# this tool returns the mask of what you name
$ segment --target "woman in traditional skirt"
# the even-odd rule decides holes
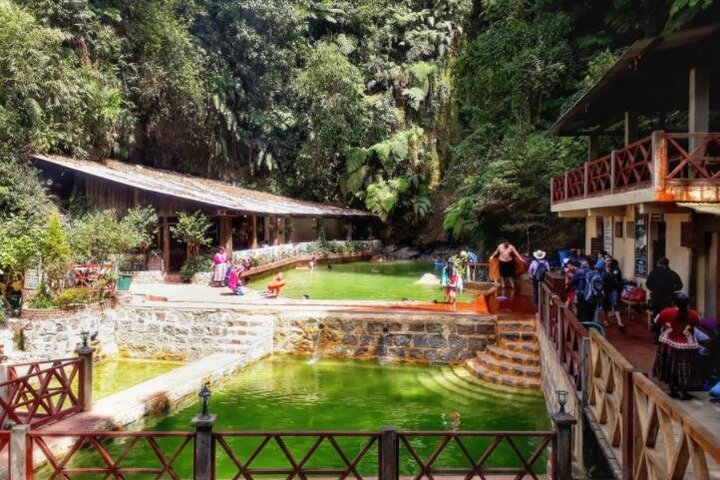
[[[688,309],[689,301],[688,296],[681,292],[675,292],[673,299],[674,306],[663,309],[654,321],[661,329],[658,349],[653,368],[654,375],[670,386],[670,397],[686,400],[692,398],[686,391],[697,384],[696,373],[697,350],[699,345],[694,334],[694,328],[699,322],[699,315],[697,311]]]
[[[216,253],[213,258],[214,267],[214,271],[213,280],[215,286],[223,286],[225,283],[229,260],[224,247],[220,247]]]

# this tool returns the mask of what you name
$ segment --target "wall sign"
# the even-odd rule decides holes
[[[648,243],[647,232],[648,220],[647,215],[635,213],[635,242],[634,251],[635,255],[634,264],[634,275],[640,277],[646,277],[648,274]]]

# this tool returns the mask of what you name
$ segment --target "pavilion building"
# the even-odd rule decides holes
[[[160,221],[156,243],[157,250],[161,250],[166,272],[179,270],[186,257],[186,247],[175,240],[170,233],[170,227],[176,223],[178,212],[192,213],[199,210],[209,216],[214,225],[210,232],[214,245],[221,245],[230,251],[256,248],[262,245],[276,245],[317,240],[321,229],[328,240],[366,239],[376,233],[378,224],[374,215],[365,211],[300,200],[236,186],[216,180],[112,160],[98,162],[51,155],[33,154],[31,158],[51,192],[67,203],[81,199],[89,209],[94,211],[112,209],[121,214],[133,207],[150,205],[156,208]]]
[[[551,128],[552,134],[588,137],[588,158],[586,163],[551,179],[551,209],[562,217],[585,218],[585,252],[607,251],[619,260],[625,278],[643,282],[659,258],[667,257],[673,270],[679,273],[693,302],[704,316],[717,317],[720,300],[718,273],[720,267],[720,132],[720,113],[720,24],[654,37],[635,42],[617,61]]]

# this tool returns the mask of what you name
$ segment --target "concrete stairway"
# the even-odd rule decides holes
[[[246,355],[250,353],[261,352],[270,353],[272,350],[273,334],[272,323],[268,321],[243,319],[239,316],[238,320],[234,320],[226,321],[224,328],[224,334],[216,347],[216,351],[227,353],[242,354]]]
[[[536,322],[533,316],[513,319],[498,319],[498,341],[496,345],[489,345],[485,351],[478,352],[476,358],[471,359],[466,362],[466,367],[478,377],[487,381],[513,387],[530,388],[541,388],[541,374],[539,347],[535,333]]]

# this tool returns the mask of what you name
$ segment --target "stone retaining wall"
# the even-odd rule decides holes
[[[24,329],[26,349],[34,356],[45,358],[58,358],[71,355],[80,339],[80,332],[85,330],[96,336],[93,346],[98,347],[99,356],[118,354],[129,357],[182,360],[194,360],[216,352],[226,352],[247,355],[265,355],[273,352],[312,355],[320,324],[324,326],[320,354],[327,357],[366,359],[378,357],[398,361],[445,363],[458,362],[470,358],[496,340],[496,318],[491,315],[457,315],[437,313],[422,314],[386,312],[347,312],[312,310],[310,305],[307,310],[279,309],[275,306],[249,308],[240,306],[206,307],[182,307],[170,305],[120,305],[116,308],[79,313],[75,316],[11,320],[13,327]]]
[[[276,353],[312,354],[322,324],[322,334],[319,346],[319,354],[323,357],[354,358],[358,359],[379,358],[398,361],[445,363],[458,362],[474,357],[477,351],[484,350],[487,344],[496,342],[496,322],[494,316],[464,316],[441,314],[415,314],[375,312],[321,312],[303,313],[284,313],[278,316],[275,324],[274,343]]]

